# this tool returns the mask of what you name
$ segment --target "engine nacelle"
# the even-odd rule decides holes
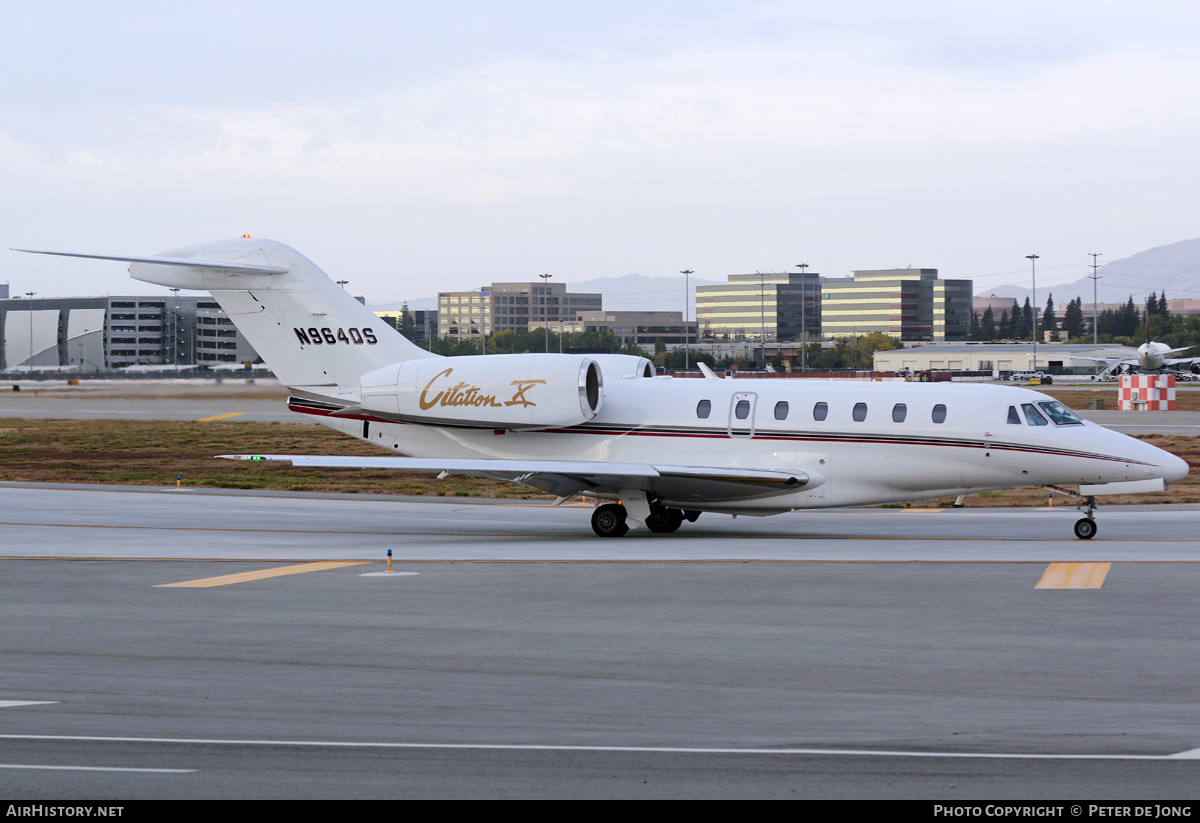
[[[603,378],[601,366],[588,356],[549,354],[516,354],[411,360],[366,373],[360,378],[362,411],[390,419],[511,429],[532,429],[574,426],[592,419],[599,412],[603,398]]]
[[[1190,370],[1192,374],[1200,375],[1200,363],[1192,363],[1190,366]]]
[[[605,373],[612,377],[631,378],[654,378],[656,371],[653,363],[646,358],[633,355],[617,354],[591,354],[590,357],[601,365]]]

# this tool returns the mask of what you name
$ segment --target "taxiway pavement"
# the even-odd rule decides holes
[[[1087,542],[1070,537],[1071,510],[829,510],[758,519],[706,515],[669,537],[636,532],[615,541],[593,537],[584,508],[440,499],[6,485],[0,553],[0,795],[10,798],[253,797],[917,797],[945,799],[1194,798],[1200,785],[1200,658],[1193,652],[1200,615],[1200,512],[1194,507],[1101,507],[1099,536]],[[388,547],[399,575],[380,576]]]

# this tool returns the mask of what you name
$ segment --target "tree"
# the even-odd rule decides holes
[[[1002,310],[1002,312],[997,331],[998,339],[1004,340],[1012,338],[1012,323],[1007,310]]]
[[[1012,323],[1011,336],[1013,339],[1024,340],[1030,339],[1032,332],[1032,311],[1027,297],[1024,309],[1018,308],[1014,305],[1014,314]]]
[[[969,330],[968,339],[972,341],[978,341],[983,339],[981,332],[981,322],[979,314],[973,311],[971,315],[971,320]]]
[[[1170,319],[1170,312],[1164,290],[1158,301],[1158,314],[1165,319]]]
[[[980,323],[980,339],[985,341],[996,340],[996,328],[992,308],[988,305],[983,314]]]
[[[1082,312],[1082,302],[1080,297],[1078,297],[1069,302],[1064,315],[1063,330],[1066,332],[1068,339],[1083,337],[1086,331],[1086,327]]]
[[[1058,327],[1052,292],[1048,298],[1045,310],[1042,317],[1041,326],[1042,333],[1050,332],[1051,340],[1057,339]]]
[[[1146,297],[1146,310],[1147,314],[1153,316],[1159,314],[1158,302],[1157,297],[1155,292],[1150,292],[1152,293]]]

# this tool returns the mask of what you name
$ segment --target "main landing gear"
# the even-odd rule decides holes
[[[624,506],[618,503],[609,503],[598,507],[594,510],[591,519],[591,524],[594,532],[600,537],[621,537],[630,530],[626,522],[627,513]],[[671,533],[676,531],[685,519],[693,523],[698,517],[700,512],[653,506],[645,523],[649,530],[656,533]]]

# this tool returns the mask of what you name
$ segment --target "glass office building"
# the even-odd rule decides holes
[[[768,341],[787,341],[800,340],[803,332],[810,340],[821,336],[821,279],[818,273],[773,272],[728,275],[726,285],[700,286],[696,288],[696,316],[702,337],[706,339],[758,339],[764,335]]]
[[[856,336],[879,332],[904,341],[957,341],[966,339],[970,329],[973,283],[969,280],[940,280],[936,269],[899,269],[854,271],[852,278],[824,280],[821,305],[822,327],[828,337]]]

